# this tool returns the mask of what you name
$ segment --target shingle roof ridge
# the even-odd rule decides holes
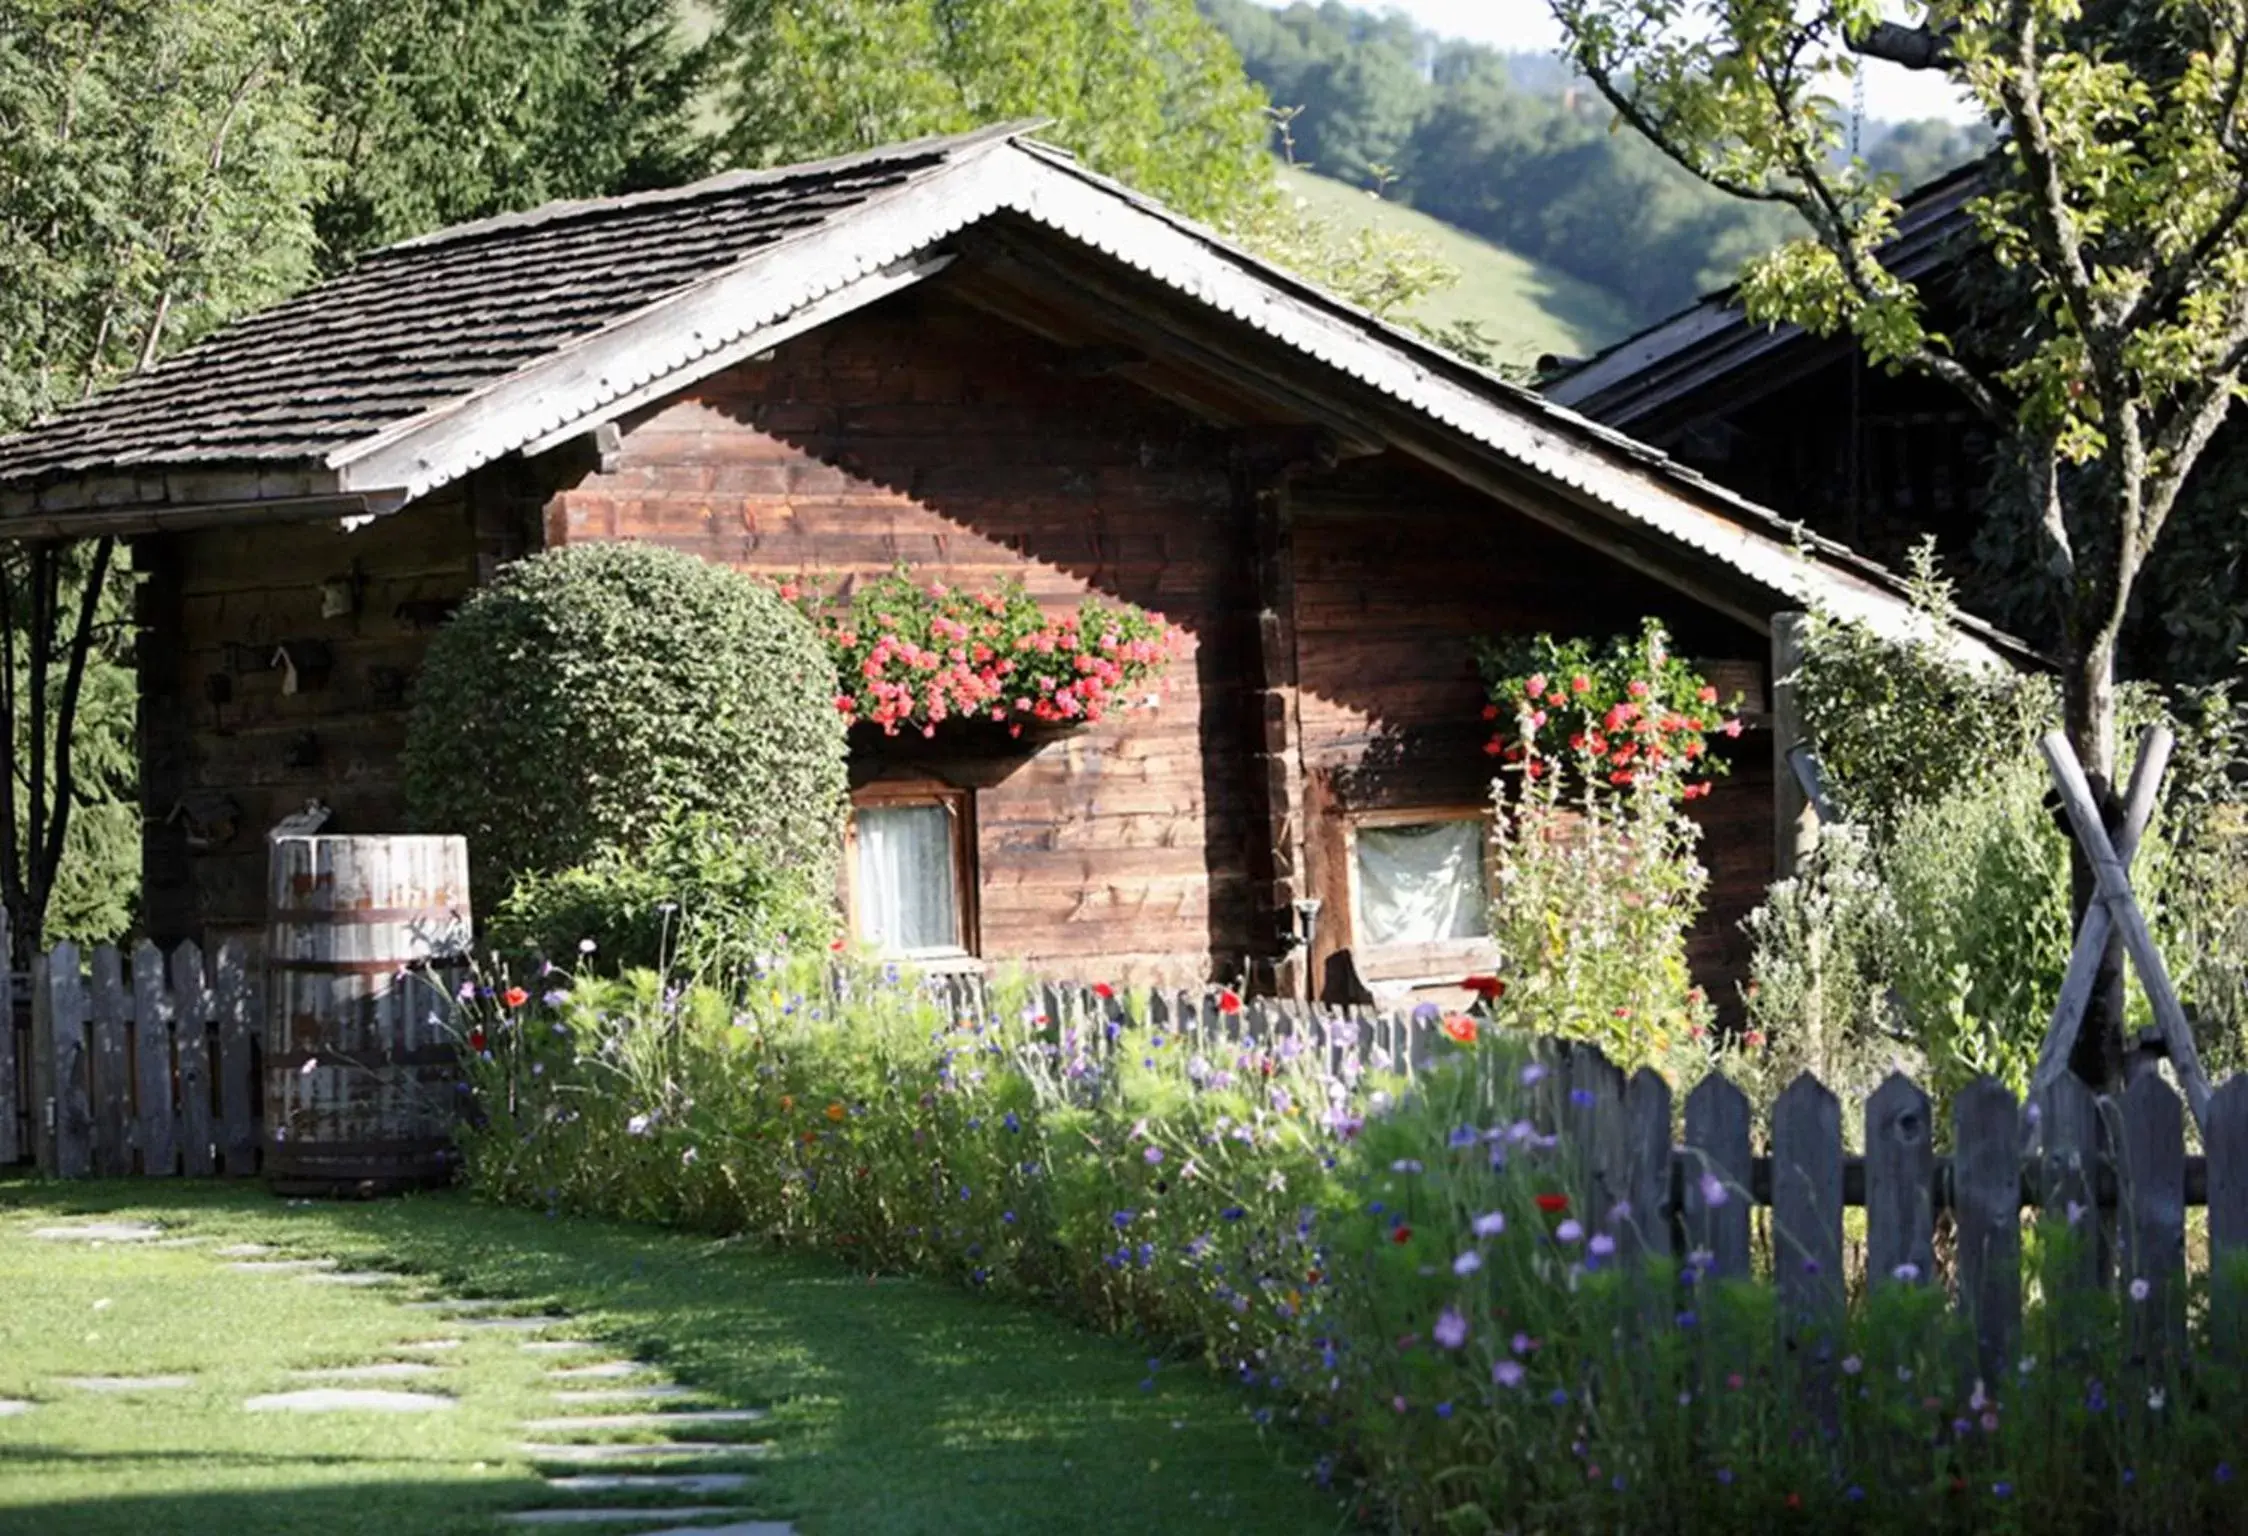
[[[361,264],[395,253],[418,252],[445,245],[617,212],[723,195],[752,187],[776,186],[860,169],[920,160],[948,160],[977,149],[1023,137],[1048,125],[1051,119],[1021,118],[949,135],[935,135],[817,160],[770,167],[730,170],[681,185],[601,198],[565,199],[436,230],[371,251]]]

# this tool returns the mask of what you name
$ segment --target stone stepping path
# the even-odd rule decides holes
[[[403,1342],[391,1346],[395,1351],[406,1352],[445,1351],[462,1348],[462,1341],[454,1338],[439,1338],[430,1340]]]
[[[693,1389],[673,1384],[559,1391],[552,1394],[556,1401],[566,1404],[582,1404],[660,1401],[692,1397],[697,1395]]]
[[[519,1347],[525,1352],[540,1353],[565,1353],[596,1349],[598,1345],[586,1340],[563,1339],[530,1341],[522,1343]]]
[[[519,1316],[483,1316],[462,1318],[458,1320],[460,1327],[492,1331],[538,1331],[567,1324],[571,1319],[557,1315],[539,1314]]]
[[[688,1505],[672,1507],[633,1507],[613,1508],[587,1507],[532,1510],[505,1514],[499,1517],[505,1524],[526,1526],[541,1526],[587,1524],[648,1524],[737,1513],[733,1506],[707,1505]]]
[[[253,1259],[231,1262],[226,1267],[230,1270],[255,1273],[282,1273],[337,1269],[338,1263],[335,1259],[315,1258],[264,1260]]]
[[[164,1229],[148,1223],[114,1222],[91,1222],[36,1228],[31,1234],[34,1238],[50,1241],[115,1242],[142,1242],[162,1237]]]
[[[718,1525],[705,1525],[666,1527],[658,1530],[643,1532],[639,1536],[794,1536],[793,1527],[787,1523],[757,1520],[751,1520]]]
[[[521,1427],[528,1431],[615,1430],[663,1429],[675,1426],[695,1426],[760,1422],[768,1416],[765,1410],[750,1408],[577,1415],[526,1420]]]
[[[502,1299],[456,1299],[440,1298],[412,1301],[403,1304],[408,1310],[442,1312],[461,1315],[500,1310],[517,1303]]]
[[[401,1277],[386,1272],[357,1272],[327,1271],[302,1274],[299,1278],[305,1282],[347,1286],[378,1286],[398,1283]]]
[[[216,1255],[224,1257],[251,1257],[267,1254],[275,1251],[268,1245],[252,1242],[244,1242],[222,1246],[213,1250]]]
[[[657,1368],[637,1361],[627,1360],[614,1360],[588,1365],[550,1369],[546,1374],[552,1380],[613,1379],[654,1372]]]
[[[31,1402],[18,1399],[0,1399],[0,1418],[18,1416],[31,1412],[35,1405]]]
[[[457,1406],[455,1398],[435,1394],[371,1389],[319,1388],[257,1396],[244,1401],[244,1411],[301,1413],[352,1412],[401,1413],[451,1410]]]
[[[563,1464],[591,1464],[684,1458],[735,1457],[760,1454],[764,1447],[759,1443],[708,1441],[671,1441],[656,1443],[583,1442],[573,1443],[529,1442],[518,1445],[518,1452],[535,1462]]]
[[[297,1379],[342,1381],[403,1379],[442,1374],[445,1368],[434,1363],[414,1361],[392,1361],[364,1365],[296,1370],[288,1374]]]
[[[552,1476],[544,1479],[548,1488],[558,1492],[583,1493],[636,1491],[690,1494],[711,1494],[740,1491],[751,1481],[747,1474],[732,1472],[683,1473],[601,1473]]]
[[[194,1378],[184,1375],[152,1375],[135,1377],[115,1376],[62,1377],[57,1379],[63,1384],[85,1392],[109,1394],[118,1394],[179,1389],[192,1385]]]

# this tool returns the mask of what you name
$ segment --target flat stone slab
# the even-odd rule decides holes
[[[498,1516],[502,1523],[525,1526],[554,1526],[584,1524],[653,1524],[688,1518],[699,1518],[736,1512],[732,1506],[696,1506],[617,1508],[584,1507],[521,1511]]]
[[[557,1391],[552,1394],[556,1401],[566,1404],[584,1404],[672,1400],[696,1395],[691,1388],[670,1384],[578,1390]]]
[[[794,1528],[788,1523],[757,1520],[715,1525],[671,1527],[642,1533],[642,1536],[794,1536]]]
[[[640,1362],[628,1360],[615,1360],[580,1366],[560,1367],[548,1370],[549,1379],[615,1379],[651,1372],[658,1368]]]
[[[390,1273],[376,1272],[315,1271],[304,1274],[300,1277],[304,1282],[361,1287],[397,1284],[401,1277]]]
[[[516,1304],[504,1299],[490,1298],[472,1299],[441,1298],[414,1301],[403,1304],[408,1310],[433,1311],[461,1314],[494,1311]]]
[[[568,1324],[572,1320],[560,1315],[539,1314],[535,1315],[466,1317],[458,1320],[461,1327],[475,1329],[499,1331],[536,1331]]]
[[[148,1223],[114,1222],[93,1222],[62,1226],[48,1226],[34,1229],[31,1236],[48,1241],[121,1242],[140,1242],[162,1237],[164,1229]]]
[[[410,1361],[393,1361],[362,1365],[290,1371],[291,1376],[300,1379],[323,1380],[383,1380],[422,1377],[441,1374],[445,1368],[428,1362]]]
[[[629,1491],[667,1492],[689,1494],[712,1494],[738,1491],[746,1487],[750,1480],[748,1474],[727,1472],[677,1473],[605,1473],[552,1476],[545,1480],[548,1487],[557,1491],[583,1493]]]
[[[35,1405],[30,1401],[14,1399],[0,1399],[0,1418],[19,1416],[30,1412]]]
[[[244,1411],[303,1413],[344,1412],[404,1413],[448,1410],[457,1406],[454,1398],[432,1394],[371,1389],[317,1388],[293,1392],[263,1395],[246,1400]]]
[[[761,1446],[727,1442],[672,1441],[659,1443],[574,1443],[526,1442],[517,1447],[520,1454],[534,1461],[568,1464],[593,1464],[658,1459],[732,1457],[760,1454]]]
[[[415,1352],[452,1350],[462,1347],[462,1341],[454,1338],[440,1338],[428,1340],[404,1342],[391,1346],[394,1350]]]
[[[230,1263],[225,1267],[235,1271],[262,1273],[279,1273],[329,1269],[337,1268],[338,1261],[331,1258],[315,1258],[313,1259],[243,1260]]]
[[[56,1378],[65,1385],[87,1392],[110,1394],[122,1394],[179,1389],[192,1385],[193,1378],[186,1375],[152,1375],[135,1377],[113,1376],[65,1377]]]
[[[227,1257],[249,1257],[269,1253],[273,1251],[269,1245],[253,1242],[242,1242],[223,1246],[213,1250],[216,1255]]]
[[[160,1239],[147,1243],[148,1247],[165,1249],[198,1246],[210,1241],[209,1237],[200,1235],[190,1235]]]
[[[545,1340],[524,1342],[519,1346],[523,1351],[537,1353],[561,1353],[595,1349],[600,1347],[592,1341],[567,1339],[563,1340]]]
[[[671,1427],[760,1422],[769,1416],[763,1409],[710,1409],[636,1413],[593,1414],[525,1420],[521,1427],[527,1431],[659,1429]]]

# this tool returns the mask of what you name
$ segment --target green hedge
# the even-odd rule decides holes
[[[642,850],[673,812],[710,815],[817,890],[832,882],[845,798],[845,728],[836,711],[833,665],[810,623],[775,594],[729,569],[645,544],[593,543],[548,551],[512,565],[468,601],[433,640],[416,688],[404,758],[408,810],[418,827],[468,836],[479,905],[492,911],[520,876],[581,866],[606,852]]]

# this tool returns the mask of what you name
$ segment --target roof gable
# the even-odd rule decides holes
[[[1890,573],[1739,498],[1638,443],[1378,321],[1034,141],[1017,125],[778,172],[739,174],[640,197],[551,206],[442,232],[376,253],[346,275],[232,326],[160,367],[0,445],[0,525],[84,532],[103,516],[146,527],[183,512],[168,473],[201,465],[292,465],[304,472],[293,488],[325,511],[386,511],[512,452],[534,453],[942,270],[949,237],[1000,212],[1029,219],[1389,401],[1399,447],[1446,468],[1481,456],[1543,487],[1548,519],[1583,538],[1616,525],[1759,591],[1758,610],[1817,603],[1889,633],[1926,630]],[[93,476],[125,477],[122,494],[88,493]],[[217,493],[254,511],[267,488]]]

